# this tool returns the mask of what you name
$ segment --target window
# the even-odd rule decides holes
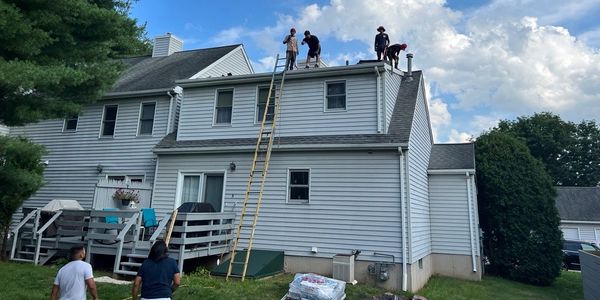
[[[114,136],[118,107],[118,105],[106,105],[104,108],[104,112],[102,124],[102,129],[101,136],[103,137]]]
[[[144,181],[144,175],[108,175],[107,178],[109,180],[118,181],[122,181],[126,183],[132,183],[134,182],[139,183],[143,183]]]
[[[217,98],[215,108],[215,117],[214,124],[217,125],[231,124],[232,114],[233,90],[217,90]]]
[[[74,115],[66,119],[65,120],[63,131],[76,131],[78,122],[78,115]]]
[[[346,110],[346,85],[345,81],[339,81],[335,82],[326,82],[326,110]]]
[[[289,169],[288,180],[288,202],[293,203],[309,203],[310,186],[310,169]]]
[[[259,87],[258,91],[257,108],[257,114],[256,119],[257,123],[263,122],[262,121],[269,92],[269,87]],[[271,122],[273,120],[275,104],[275,101],[274,97],[271,97],[271,101],[269,103],[266,119],[267,122]]]
[[[183,182],[181,188],[181,199],[180,203],[194,202],[210,203],[216,212],[220,212],[222,207],[223,192],[224,184],[224,173],[208,174],[200,174],[183,175]]]
[[[581,250],[586,251],[596,251],[596,248],[591,245],[585,244],[581,244]]]
[[[156,103],[142,103],[140,115],[139,126],[138,125],[139,130],[138,135],[142,135],[146,134],[151,135],[153,131],[153,125],[155,113],[155,109]]]

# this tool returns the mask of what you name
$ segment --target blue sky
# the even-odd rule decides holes
[[[424,71],[433,129],[437,142],[460,142],[493,126],[500,120],[541,111],[551,111],[568,120],[597,119],[600,114],[600,19],[600,0],[561,1],[545,0],[460,1],[456,0],[407,0],[371,1],[349,0],[313,1],[296,0],[288,1],[171,1],[143,0],[135,3],[131,16],[146,24],[149,38],[169,32],[183,39],[185,50],[239,43],[243,44],[256,70],[263,71],[270,70],[274,54],[285,52],[281,41],[292,25],[302,32],[308,29],[321,39],[324,59],[331,65],[343,64],[346,59],[355,64],[356,60],[374,58],[372,42],[377,26],[384,25],[393,43],[400,42],[409,44],[409,52],[415,53],[414,66]],[[308,51],[301,47],[301,58]],[[400,64],[403,69],[406,62],[404,58]]]

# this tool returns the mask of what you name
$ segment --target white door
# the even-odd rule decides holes
[[[579,229],[577,228],[569,228],[563,227],[562,230],[564,239],[567,240],[578,240],[580,239],[579,234]]]

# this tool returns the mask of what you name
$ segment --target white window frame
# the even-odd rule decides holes
[[[177,209],[181,204],[182,199],[183,187],[184,176],[200,176],[199,187],[199,191],[198,195],[199,199],[203,199],[204,195],[204,191],[205,177],[208,175],[219,174],[223,174],[223,188],[221,202],[221,209],[219,212],[224,212],[226,191],[227,177],[227,170],[224,169],[220,170],[212,170],[200,171],[188,170],[178,171],[176,189],[176,195],[174,203],[173,209]]]
[[[62,132],[72,133],[73,132],[77,132],[77,130],[79,123],[79,114],[77,114],[76,117],[77,121],[76,124],[75,129],[67,129],[67,124],[69,119],[72,119],[70,118],[66,118],[64,119],[63,128]]]
[[[347,80],[343,79],[339,79],[341,80],[330,80],[324,81],[323,90],[324,98],[323,111],[326,112],[346,112],[348,109],[348,105]],[[345,107],[343,109],[339,108],[335,108],[331,109],[328,108],[328,99],[327,88],[328,84],[341,83],[343,82],[344,84]]]
[[[99,136],[97,136],[101,139],[111,139],[115,137],[116,133],[118,119],[119,111],[119,104],[104,104],[102,110],[102,115],[100,125]],[[113,135],[109,136],[107,135],[103,135],[104,127],[104,121],[106,109],[107,106],[116,106],[117,108],[117,113],[115,117],[115,124],[114,128]]]
[[[561,227],[561,232],[562,230],[563,229],[573,229],[577,230],[577,240],[579,241],[581,238],[581,233],[579,228],[578,227],[565,226]],[[566,238],[565,236],[564,238],[564,231],[563,234],[563,238],[567,239]]]
[[[254,117],[254,125],[260,125],[262,120],[262,116],[261,119],[261,121],[258,120],[259,115],[258,103],[259,105],[259,92],[261,88],[266,88],[267,90],[271,87],[268,85],[258,85],[256,89],[256,93],[254,109],[255,110]],[[273,122],[271,121],[266,121],[266,124],[270,124]],[[273,118],[275,117],[274,115]]]
[[[227,127],[232,126],[233,122],[234,112],[235,89],[232,87],[230,88],[219,88],[215,90],[214,102],[213,109],[213,121],[212,126],[215,127]],[[217,111],[218,95],[220,91],[231,91],[232,93],[231,115],[231,118],[230,123],[216,123],[217,115]]]
[[[109,181],[109,177],[117,177],[117,176],[126,178],[125,179],[124,181],[126,184],[130,184],[131,183],[131,179],[141,179],[143,184],[144,183],[146,182],[146,175],[130,175],[116,174],[112,174],[108,173],[110,174],[106,174],[105,179]]]
[[[293,204],[304,205],[309,204],[311,203],[312,195],[312,172],[311,168],[305,167],[288,167],[287,169],[286,192],[286,203],[289,204]],[[297,201],[296,199],[290,199],[290,187],[291,171],[293,170],[300,170],[307,171],[309,172],[308,181],[308,201],[304,202]]]
[[[138,116],[138,123],[136,131],[136,136],[153,136],[155,129],[154,127],[156,123],[156,119],[157,101],[144,101],[140,103],[140,106]],[[143,133],[145,134],[140,133],[142,119],[142,115],[143,109],[144,104],[152,104],[150,103],[154,103],[154,113],[152,121],[153,121],[151,133]]]

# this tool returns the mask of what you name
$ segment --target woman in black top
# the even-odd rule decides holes
[[[168,257],[168,247],[164,241],[160,240],[154,243],[146,260],[142,264],[133,283],[132,292],[132,299],[137,300],[139,288],[141,283],[141,292],[142,300],[163,299],[170,299],[173,293],[180,284],[180,272],[176,261],[172,258]]]

